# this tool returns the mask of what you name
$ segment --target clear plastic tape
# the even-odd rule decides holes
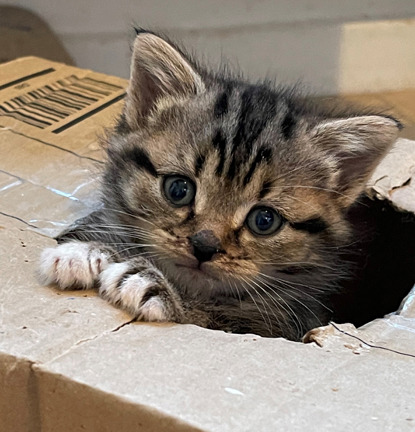
[[[4,181],[0,183],[0,213],[7,217],[24,223],[28,229],[52,238],[56,237],[76,220],[87,215],[100,207],[99,192],[99,178],[92,179],[89,175],[85,175],[83,181],[77,183],[74,187],[69,186],[62,190],[56,187],[36,185],[29,181],[9,176],[3,176]]]

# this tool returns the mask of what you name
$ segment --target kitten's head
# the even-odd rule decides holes
[[[174,45],[154,34],[141,31],[134,42],[131,76],[124,111],[116,134],[110,139],[104,189],[107,206],[118,210],[124,222],[136,228],[134,234],[146,247],[146,251],[181,288],[196,295],[246,295],[256,292],[265,297],[265,291],[277,292],[283,298],[316,295],[318,284],[320,291],[338,275],[335,268],[338,252],[349,240],[349,229],[345,215],[363,189],[370,174],[396,138],[399,124],[391,118],[375,115],[347,115],[322,114],[315,106],[309,107],[294,91],[263,84],[250,84],[223,73],[216,75],[201,68]]]

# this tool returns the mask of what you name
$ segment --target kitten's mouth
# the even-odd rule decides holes
[[[190,262],[185,264],[183,263],[175,263],[175,266],[179,268],[180,269],[187,269],[184,271],[189,271],[192,273],[202,277],[209,277],[209,278],[217,280],[217,278],[205,263],[195,262]]]

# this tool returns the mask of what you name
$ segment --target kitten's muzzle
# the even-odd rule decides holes
[[[193,248],[193,255],[197,258],[199,262],[203,262],[210,261],[214,254],[223,252],[220,241],[214,234],[212,230],[202,230],[194,235],[189,237],[188,238]]]

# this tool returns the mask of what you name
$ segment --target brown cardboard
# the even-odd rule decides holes
[[[373,190],[378,198],[388,199],[394,203],[398,208],[408,211],[415,212],[415,182],[410,180],[415,179],[415,144],[412,140],[402,139],[397,141],[388,156],[376,169],[369,183],[369,185]]]
[[[94,193],[102,156],[98,140],[105,127],[110,127],[120,110],[126,84],[124,80],[40,59],[27,57],[0,66],[0,140],[2,147],[2,157],[0,177],[1,193],[0,211],[13,216],[54,236],[78,216],[90,212],[96,203]],[[34,90],[36,94],[43,91],[57,100],[41,105],[36,101],[36,107],[20,108],[18,98],[29,98]],[[77,108],[66,109],[64,96]],[[53,115],[56,110],[70,115]],[[16,196],[24,197],[24,200],[15,200]],[[13,107],[18,112],[8,113],[4,110],[13,111]],[[46,120],[49,124],[41,123]]]
[[[309,333],[306,344],[205,330],[194,326],[132,323],[129,316],[97,297],[94,291],[64,292],[39,285],[36,280],[37,262],[41,249],[54,244],[52,237],[75,219],[91,211],[97,204],[95,189],[102,157],[96,139],[120,111],[126,81],[35,58],[25,58],[0,67],[0,106],[10,99],[71,75],[95,78],[120,87],[111,94],[44,129],[0,114],[0,432],[133,431],[304,431],[388,430],[411,431],[415,424],[415,378],[412,372],[415,352],[415,292],[409,295],[398,312],[357,329],[350,325],[333,324]],[[372,179],[369,188],[386,199],[394,200],[400,190],[404,195],[413,172],[414,142],[399,141],[390,156],[400,161],[395,163],[388,157]],[[414,202],[404,198],[395,204],[404,208]]]

